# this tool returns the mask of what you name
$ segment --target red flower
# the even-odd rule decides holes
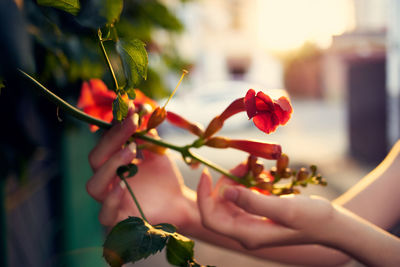
[[[287,97],[283,96],[277,100],[273,100],[267,95],[260,91],[256,94],[253,89],[249,89],[244,99],[245,106],[249,119],[253,119],[254,124],[262,131],[268,134],[276,130],[279,125],[283,125],[287,123],[291,116],[292,111],[292,107]]]
[[[82,109],[86,113],[92,116],[105,121],[111,122],[113,118],[112,107],[113,102],[116,97],[116,92],[109,90],[102,80],[98,79],[92,79],[87,82],[83,82],[80,95],[77,106]],[[156,103],[152,100],[144,95],[141,91],[135,89],[136,97],[133,103],[137,109],[141,109],[142,106],[146,104],[153,110],[156,106]],[[142,118],[142,125],[146,125],[149,115]],[[94,132],[99,128],[94,125],[90,125],[90,130]],[[127,96],[123,97],[127,102],[128,100]]]
[[[286,124],[290,117],[292,112],[292,108],[289,99],[284,96],[281,97],[277,100],[273,100],[267,95],[260,91],[256,94],[253,89],[249,89],[244,98],[240,98],[233,101],[220,115],[215,117],[208,125],[203,136],[205,139],[209,138],[223,127],[225,120],[238,113],[246,110],[249,119],[253,119],[254,124],[262,131],[268,134],[276,130],[277,126]]]
[[[206,141],[205,145],[212,147],[219,148],[233,148],[247,152],[252,155],[258,157],[262,157],[262,158],[274,160],[279,158],[281,154],[281,146],[277,144],[273,144],[255,141],[245,140],[234,140],[222,137],[212,137]]]
[[[112,108],[112,104],[116,96],[115,92],[109,90],[102,80],[98,79],[92,79],[88,82],[83,82],[80,95],[77,106],[82,109],[86,113],[92,116],[105,121],[111,122],[113,118]],[[90,125],[90,130],[94,132],[100,127],[94,125]]]

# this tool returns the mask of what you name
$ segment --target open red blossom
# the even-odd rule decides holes
[[[268,134],[276,130],[279,125],[283,125],[287,123],[291,116],[292,111],[292,107],[288,98],[284,96],[281,97],[277,100],[273,100],[267,95],[260,91],[256,95],[256,93],[253,89],[249,89],[244,99],[245,106],[249,119],[253,119],[254,124],[262,131]]]
[[[113,118],[112,108],[112,104],[116,96],[115,92],[109,90],[102,80],[98,79],[92,79],[87,82],[83,82],[80,95],[77,106],[82,109],[86,113],[92,116],[105,121],[111,122]],[[94,125],[90,125],[90,130],[94,132],[100,127]]]
[[[99,79],[92,79],[87,82],[85,81],[82,85],[80,95],[77,106],[82,109],[86,113],[92,116],[105,121],[111,122],[113,118],[112,107],[113,102],[116,97],[116,92],[109,90],[103,81]],[[139,90],[135,90],[136,96],[135,100],[132,101],[136,108],[139,108],[145,104],[151,107],[152,110],[157,106],[155,102],[151,99],[146,96]],[[99,128],[94,125],[90,125],[90,130],[94,132]],[[146,125],[149,116],[142,119],[142,125]],[[127,101],[128,100],[127,96],[122,97]]]

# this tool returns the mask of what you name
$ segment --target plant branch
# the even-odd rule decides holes
[[[132,189],[131,188],[129,184],[123,176],[120,176],[120,179],[123,181],[127,188],[131,196],[135,203],[136,207],[137,207],[139,212],[141,215],[142,219],[148,222],[148,221],[145,216],[138,201],[135,196]]]
[[[105,59],[107,63],[108,68],[113,78],[115,88],[115,92],[117,92],[119,88],[118,82],[117,80],[112,66],[106,51],[104,45],[103,46],[104,39],[102,39],[102,34],[100,29],[98,29],[98,32],[99,44]]]
[[[28,74],[23,71],[18,69],[23,76],[31,81],[35,83],[35,89],[42,95],[46,97],[66,112],[77,119],[83,121],[87,123],[92,124],[104,129],[108,129],[111,128],[112,124],[96,118],[87,114],[68,103],[53,93],[35,79]],[[244,180],[230,173],[226,170],[203,158],[193,153],[189,150],[191,146],[179,146],[166,142],[162,140],[153,138],[147,135],[143,132],[138,132],[133,134],[133,137],[164,147],[169,148],[176,151],[181,153],[183,157],[189,157],[200,162],[209,167],[231,179],[243,185],[248,186]]]
[[[19,69],[18,70],[23,76],[31,81],[35,84],[35,88],[39,94],[43,95],[47,98],[54,103],[64,111],[68,113],[77,119],[91,124],[99,126],[100,128],[107,129],[111,128],[111,124],[102,120],[96,118],[87,114],[70,104],[65,101],[53,93],[44,86],[31,76],[23,71]]]

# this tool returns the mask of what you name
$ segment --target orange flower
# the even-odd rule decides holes
[[[116,97],[116,92],[109,90],[102,80],[98,79],[92,79],[87,82],[83,82],[80,95],[77,106],[82,109],[86,113],[92,116],[105,121],[109,122],[113,121],[112,104]],[[135,108],[140,110],[144,104],[148,104],[153,111],[157,105],[154,101],[146,96],[139,90],[135,90],[136,97],[133,101]],[[150,115],[146,116],[142,120],[142,125],[146,125]],[[94,125],[90,125],[90,130],[94,132],[99,128]],[[126,94],[123,100],[128,101]]]
[[[250,89],[247,93],[244,99],[244,102],[249,119],[253,119],[254,124],[262,131],[268,134],[276,130],[279,125],[283,125],[287,123],[291,116],[292,111],[292,107],[288,98],[283,96],[277,100],[273,100],[267,95],[260,91],[256,94],[254,90]]]
[[[83,82],[80,95],[77,106],[82,109],[86,113],[92,116],[105,121],[111,122],[113,118],[112,108],[112,104],[116,96],[115,92],[109,90],[102,80],[98,79],[92,79],[87,82]],[[90,130],[93,132],[100,128],[94,125],[90,125]]]

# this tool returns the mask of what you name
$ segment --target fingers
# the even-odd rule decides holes
[[[120,204],[124,196],[125,190],[125,186],[122,182],[118,183],[117,183],[110,193],[108,194],[103,203],[102,206],[101,210],[99,214],[99,219],[100,223],[106,226],[113,226],[113,225],[117,218],[118,217],[119,209]]]
[[[241,177],[246,174],[247,170],[247,164],[244,162],[242,162],[234,168],[230,170],[230,174],[231,172],[233,175]],[[221,186],[226,185],[236,185],[237,183],[231,179],[226,177],[227,176],[222,176],[218,181],[216,185],[216,190],[218,191]]]
[[[211,197],[212,189],[212,178],[207,168],[204,168],[204,169],[201,175],[197,190],[197,196],[198,200],[199,208],[204,208],[207,200],[207,198]]]
[[[125,119],[122,123],[118,123],[112,127],[109,131],[106,132],[99,142],[91,152],[89,156],[89,162],[93,170],[95,171],[109,158],[115,153],[120,150],[122,146],[137,129],[138,121],[138,114],[135,113]]]
[[[226,200],[231,201],[239,207],[248,212],[255,215],[266,217],[276,222],[285,223],[289,209],[287,201],[288,199],[276,197],[277,196],[268,196],[261,194],[255,192],[246,188],[239,186],[227,186],[223,188],[222,197]]]
[[[240,163],[239,165],[229,171],[234,175],[239,176],[242,176],[246,174],[247,170],[247,164],[244,162]]]
[[[108,160],[101,166],[97,170],[90,180],[88,181],[86,185],[88,193],[94,198],[99,201],[102,201],[105,197],[107,189],[116,175],[116,171],[119,166],[127,164],[131,162],[136,156],[136,143],[131,143],[123,149],[117,152]]]

